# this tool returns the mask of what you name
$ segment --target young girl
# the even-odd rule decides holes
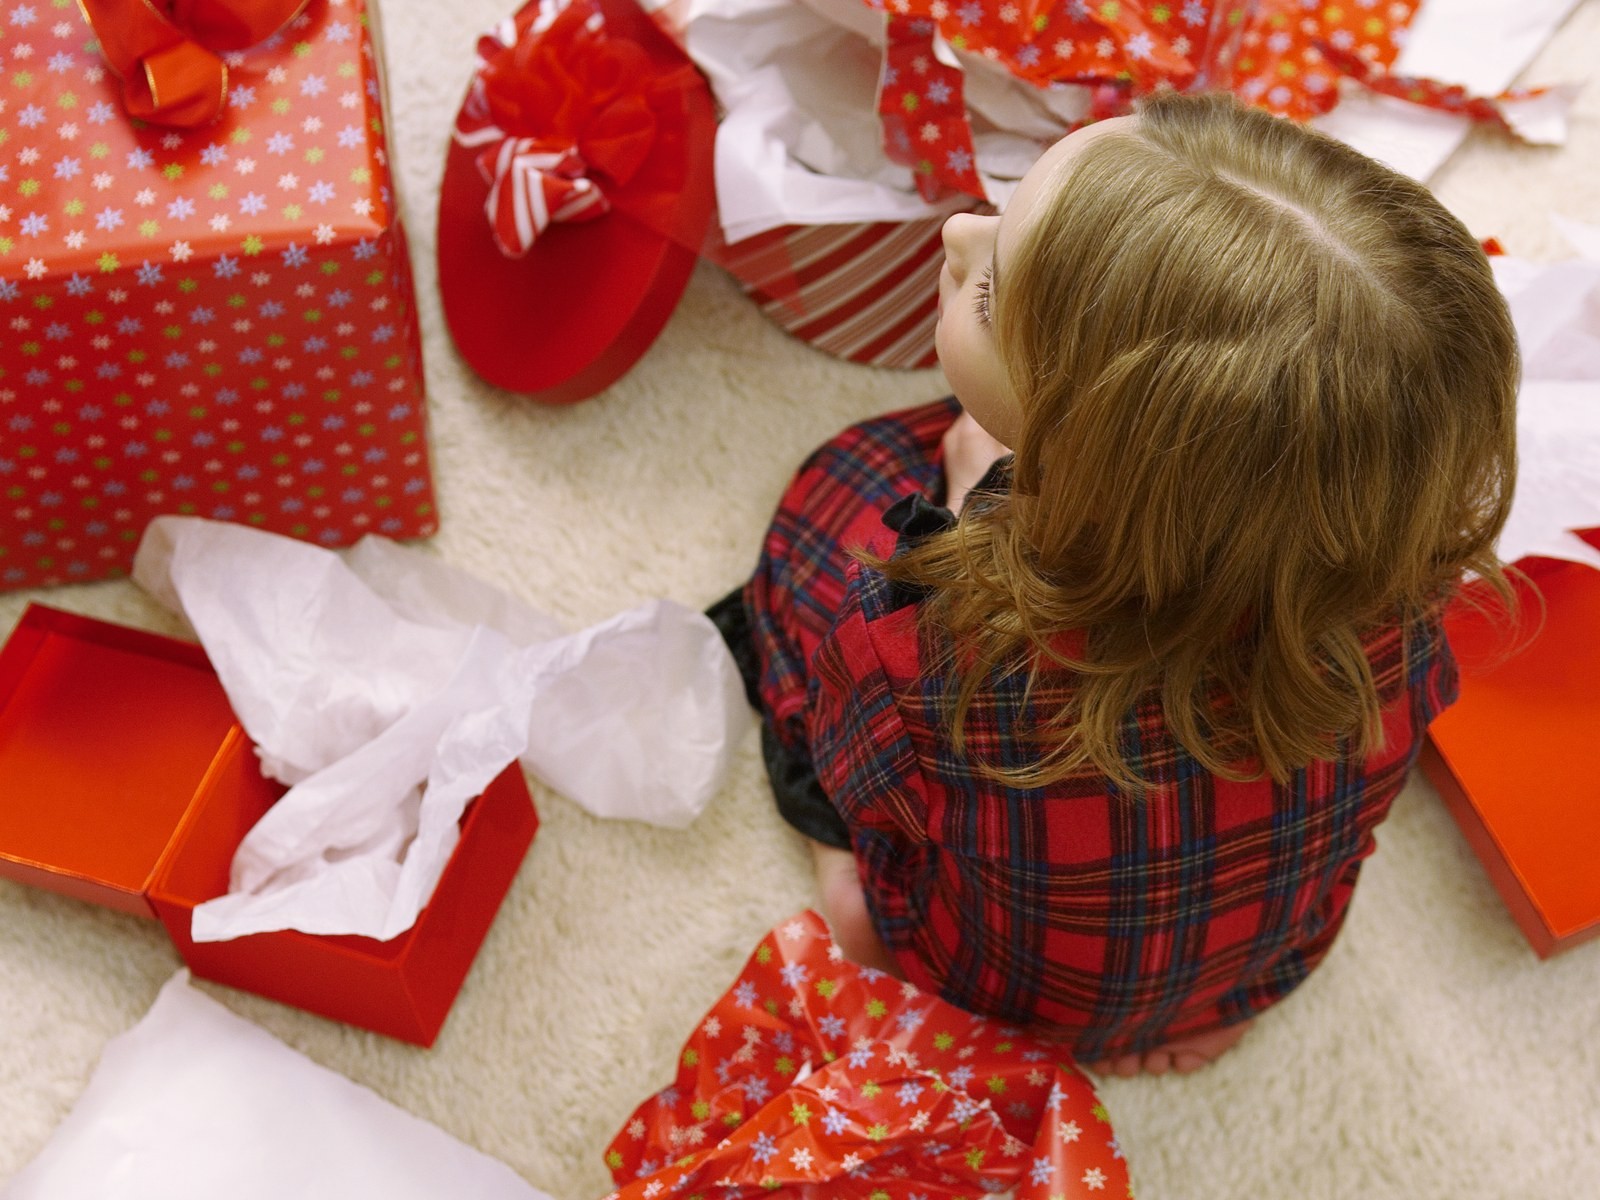
[[[1061,140],[1030,170],[1001,217],[955,216],[945,226],[938,349],[956,398],[856,425],[812,455],[783,498],[752,581],[714,612],[745,662],[780,810],[814,845],[826,912],[844,951],[983,1015],[1069,1039],[1078,1060],[1118,1073],[1196,1069],[1234,1042],[1254,1014],[1286,995],[1322,960],[1342,924],[1359,870],[1432,718],[1455,697],[1455,672],[1437,614],[1466,569],[1505,585],[1492,550],[1511,498],[1517,363],[1513,328],[1479,246],[1423,187],[1314,132],[1219,99],[1166,95]]]

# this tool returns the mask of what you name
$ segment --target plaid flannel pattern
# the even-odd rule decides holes
[[[876,926],[909,980],[970,1011],[1067,1039],[1082,1062],[1154,1045],[1242,1020],[1288,994],[1322,960],[1341,926],[1361,866],[1414,758],[1427,723],[1455,697],[1455,666],[1437,623],[1387,630],[1367,647],[1384,706],[1385,746],[1362,762],[1339,756],[1296,773],[1287,783],[1225,781],[1205,772],[1174,740],[1155,702],[1141,704],[1124,719],[1123,734],[1135,769],[1153,784],[1140,798],[1124,795],[1091,770],[1039,789],[1010,788],[978,775],[951,746],[945,717],[949,678],[925,669],[915,596],[851,560],[846,549],[868,543],[881,554],[893,546],[878,518],[908,490],[938,495],[938,439],[959,409],[944,401],[855,426],[810,458],[786,495],[746,598],[762,663],[762,698],[782,738],[809,751],[823,787],[848,826]],[[1071,673],[1045,674],[1029,695],[1022,674],[993,678],[970,712],[966,732],[973,758],[1013,765],[1026,753],[1027,735],[1073,693]]]

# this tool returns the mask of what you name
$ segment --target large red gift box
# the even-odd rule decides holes
[[[1459,604],[1447,615],[1447,630],[1461,669],[1460,699],[1433,723],[1421,763],[1480,859],[1514,919],[1540,957],[1548,957],[1600,934],[1600,806],[1597,802],[1593,752],[1600,734],[1600,571],[1572,562],[1530,558],[1519,564],[1529,578],[1518,586],[1521,612],[1513,625],[1496,608]],[[1600,531],[1589,531],[1584,539],[1600,548]]]
[[[24,0],[0,12],[0,587],[40,586],[124,574],[147,520],[164,512],[239,521],[328,545],[349,544],[368,531],[403,538],[433,533],[435,514],[427,457],[420,342],[407,253],[391,187],[379,73],[366,0],[314,0],[282,30],[248,50],[226,53],[226,104],[218,119],[189,131],[135,121],[123,109],[122,89],[77,5],[68,0]]]
[[[0,876],[161,921],[194,974],[409,1042],[432,1045],[539,824],[521,770],[514,762],[470,805],[461,821],[460,838],[431,899],[413,927],[390,941],[281,931],[198,945],[188,936],[194,907],[226,892],[232,855],[241,839],[285,789],[264,776],[201,647],[34,604],[0,651]]]

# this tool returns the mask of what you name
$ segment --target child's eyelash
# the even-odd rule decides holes
[[[988,325],[990,320],[992,267],[985,267],[976,285],[976,294],[975,307],[978,320],[983,324]]]

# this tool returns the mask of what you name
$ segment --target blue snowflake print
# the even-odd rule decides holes
[[[237,259],[224,255],[220,255],[213,267],[215,277],[223,279],[233,278],[241,274],[241,268]]]
[[[903,1107],[915,1104],[919,1100],[923,1090],[922,1085],[912,1082],[907,1082],[900,1087],[897,1094],[898,1100]]]
[[[984,15],[984,7],[978,3],[966,3],[958,10],[957,14],[963,25],[970,27],[980,23]]]
[[[1029,1173],[1029,1183],[1036,1185],[1043,1185],[1049,1181],[1053,1170],[1052,1165],[1047,1157],[1039,1157],[1034,1160]]]
[[[926,90],[925,97],[930,104],[937,105],[943,105],[949,102],[953,91],[949,84],[943,80],[935,80],[930,83]]]
[[[739,984],[734,993],[737,1003],[743,1007],[754,1007],[757,999],[757,990],[754,984],[747,980]]]
[[[79,297],[92,293],[93,285],[91,277],[74,274],[69,279],[65,287],[69,295]]]
[[[847,1026],[843,1019],[837,1016],[830,1014],[821,1018],[818,1023],[820,1030],[827,1036],[831,1038],[838,1038],[845,1034]]]
[[[973,159],[971,153],[963,148],[958,148],[949,152],[947,156],[946,163],[948,169],[958,174],[966,174],[971,170]]]
[[[777,1148],[775,1139],[769,1134],[764,1133],[757,1136],[751,1146],[750,1152],[753,1159],[759,1163],[765,1164],[777,1155]]]
[[[784,966],[780,972],[781,980],[786,987],[795,988],[801,986],[806,980],[808,976],[808,968],[804,963],[796,962]]]
[[[763,1104],[771,1095],[770,1085],[760,1076],[752,1076],[742,1082],[741,1087],[748,1102],[757,1105]]]
[[[305,266],[309,261],[309,253],[307,249],[292,241],[286,249],[282,251],[281,256],[284,265],[290,267],[297,268]]]
[[[829,1109],[823,1119],[823,1129],[829,1136],[840,1136],[848,1128],[849,1120],[846,1114],[836,1109]]]

